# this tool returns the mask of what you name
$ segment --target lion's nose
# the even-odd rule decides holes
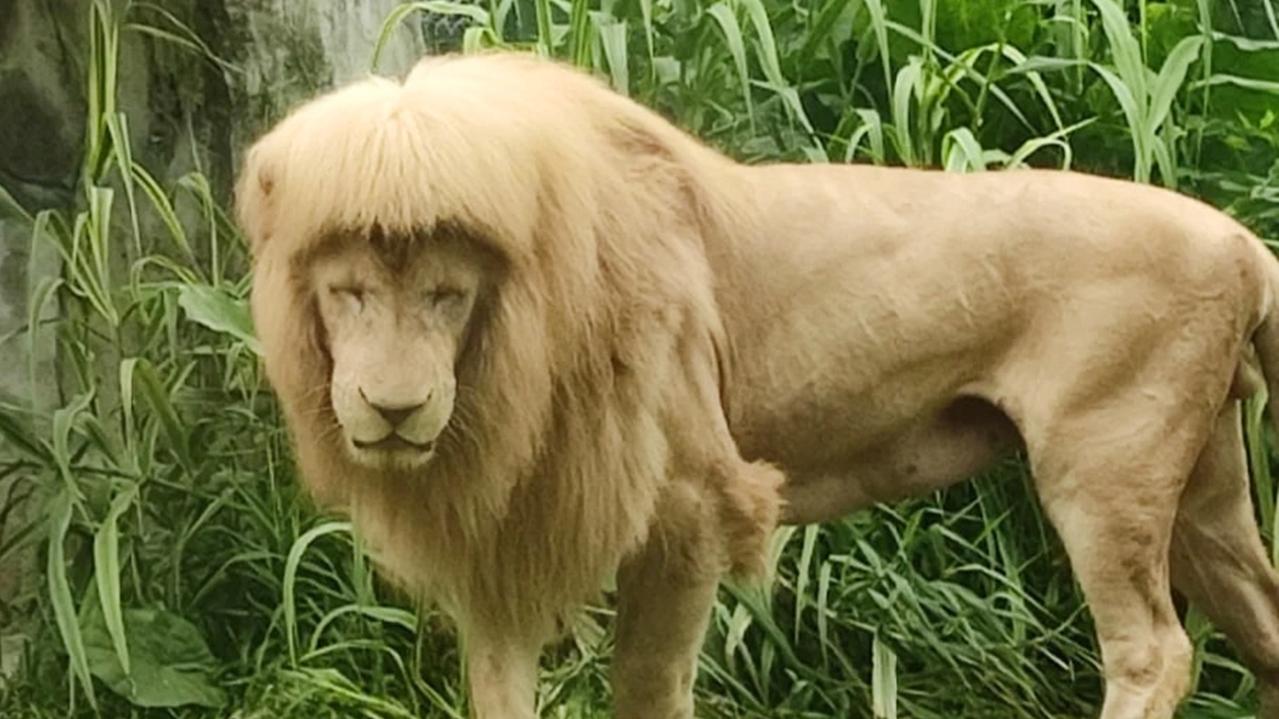
[[[378,403],[369,399],[361,388],[360,393],[365,402],[393,427],[397,427],[419,409],[424,406],[426,402],[419,402],[411,404],[400,404]]]

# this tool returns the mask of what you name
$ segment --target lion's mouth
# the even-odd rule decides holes
[[[429,441],[418,443],[407,439],[397,433],[393,432],[380,439],[371,441],[364,441],[356,439],[351,440],[355,447],[362,450],[383,451],[413,451],[424,454],[432,452],[434,448],[434,441]]]

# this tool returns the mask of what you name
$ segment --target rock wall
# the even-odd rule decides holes
[[[134,155],[166,186],[198,165],[211,180],[216,195],[225,200],[245,145],[296,103],[325,88],[365,75],[384,18],[399,3],[395,0],[171,0],[161,4],[182,26],[143,6],[133,5],[125,19],[181,36],[189,30],[218,60],[148,33],[126,28],[120,32],[118,109],[127,115]],[[91,42],[88,0],[0,0],[0,187],[30,214],[45,208],[76,208],[87,113],[86,76]],[[32,247],[30,225],[0,194],[0,402],[47,407],[59,405],[57,353],[49,335],[35,350],[36,383],[29,381],[31,354],[25,338],[30,290],[40,278],[60,272],[53,247]],[[41,589],[30,553],[5,559],[0,569],[0,677],[11,667],[16,644],[12,629],[21,598]],[[395,30],[382,55],[380,72],[402,75],[424,51],[419,27],[407,24]],[[13,485],[0,479],[0,543],[25,522],[26,514],[9,495]],[[119,12],[127,4],[112,2]]]

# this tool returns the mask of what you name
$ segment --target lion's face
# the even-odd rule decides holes
[[[310,263],[310,278],[332,365],[329,397],[347,451],[356,462],[375,469],[410,469],[424,465],[434,454],[436,442],[453,414],[457,385],[454,370],[480,290],[484,270],[472,256],[450,242],[383,238],[376,231],[373,238],[352,238],[320,254]]]

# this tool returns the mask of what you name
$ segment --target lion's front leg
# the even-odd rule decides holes
[[[658,510],[659,526],[655,527],[645,546],[619,568],[616,643],[612,677],[617,719],[691,719],[693,715],[693,687],[699,650],[704,637],[723,565],[722,554],[711,536],[713,529],[697,521],[688,509],[702,504],[692,496],[683,498],[688,504],[669,497]]]
[[[542,646],[542,642],[521,639],[514,636],[494,636],[499,633],[471,631],[466,633],[466,662],[471,708],[470,714],[473,719],[535,719],[538,662]]]

